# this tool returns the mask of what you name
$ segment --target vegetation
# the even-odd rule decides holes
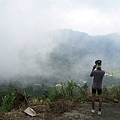
[[[21,106],[23,105],[27,105],[28,102],[33,101],[33,99],[36,99],[39,104],[44,103],[48,103],[49,105],[49,109],[52,109],[52,111],[59,110],[60,106],[62,107],[62,111],[61,112],[70,107],[72,107],[75,102],[87,102],[91,101],[91,88],[83,88],[78,85],[71,79],[69,81],[68,79],[66,83],[62,83],[57,86],[50,88],[49,91],[45,91],[41,96],[34,97],[36,96],[29,96],[25,93],[24,88],[22,91],[20,90],[15,89],[15,90],[9,93],[2,97],[2,103],[0,109],[1,113],[4,112],[11,111],[13,109],[17,109]],[[115,99],[120,100],[120,85],[117,85],[113,86],[104,86],[103,89],[103,101],[106,102],[113,102],[114,100]],[[63,105],[68,105],[70,106],[66,108],[64,108],[65,106]],[[51,107],[55,105],[57,107]],[[32,90],[30,89],[28,90],[30,90],[29,92]]]
[[[2,104],[0,108],[1,113],[2,112],[6,112],[9,111],[13,109],[18,109],[20,105],[25,104],[27,104],[27,101],[29,97],[24,93],[20,91],[19,92],[16,88],[15,91],[10,93],[9,93],[2,98]]]
[[[83,78],[81,79],[87,79],[86,74],[87,73],[88,73],[90,68],[92,67],[92,63],[94,64],[95,59],[102,59],[103,63],[103,69],[111,74],[116,78],[120,78],[120,69],[118,63],[119,65],[120,56],[119,58],[120,54],[118,51],[120,50],[119,44],[120,46],[120,40],[119,42],[120,36],[116,34],[112,34],[97,36],[92,36],[82,32],[74,31],[70,29],[63,29],[65,30],[60,30],[58,31],[59,35],[56,35],[56,40],[60,42],[55,47],[49,56],[49,64],[55,72],[55,76],[59,76],[60,77],[62,76],[66,78],[71,77],[77,79],[81,77],[81,74]],[[118,82],[120,83],[120,79]]]
[[[68,99],[68,100],[72,99],[73,101],[73,99],[77,101],[79,100],[80,101],[84,101],[89,99],[87,95],[88,93],[89,95],[89,91],[86,89],[81,88],[81,87],[74,82],[72,81],[74,80],[69,80],[68,79],[67,84],[65,84],[61,83],[61,86],[57,87],[54,87],[51,91],[48,97],[51,101],[55,101],[61,99]]]
[[[71,30],[60,30],[58,35],[54,36],[54,37],[58,42],[51,53],[47,55],[47,59],[42,61],[42,60],[39,52],[32,56],[38,69],[42,69],[45,71],[45,75],[41,73],[41,75],[31,76],[17,76],[15,79],[11,78],[10,82],[4,84],[0,83],[0,112],[5,112],[10,111],[14,109],[18,109],[21,106],[27,105],[28,102],[36,101],[40,104],[45,104],[49,110],[53,111],[62,112],[69,109],[73,106],[75,102],[87,102],[91,101],[91,90],[90,85],[91,87],[92,81],[88,76],[90,73],[90,69],[94,63],[91,63],[97,58],[101,58],[104,63],[104,67],[107,74],[104,78],[103,83],[104,87],[103,88],[103,102],[117,102],[117,100],[120,100],[120,70],[119,66],[120,52],[119,42],[120,36],[113,34],[98,36],[91,36],[87,34]],[[87,81],[87,88],[79,86],[79,79]],[[24,56],[21,61],[26,61],[26,57],[29,61],[29,55],[25,54],[23,49],[23,52],[19,54]],[[74,78],[75,80],[71,79],[64,81],[65,78]],[[0,82],[5,80],[0,78]],[[59,83],[59,87],[55,85]],[[17,82],[21,80],[23,82]]]

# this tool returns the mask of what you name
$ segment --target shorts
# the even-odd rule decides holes
[[[92,94],[96,94],[96,90],[97,92],[98,95],[102,94],[102,89],[96,89],[92,88]]]

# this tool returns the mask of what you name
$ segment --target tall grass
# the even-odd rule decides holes
[[[103,98],[104,102],[109,102],[114,101],[114,99],[120,100],[120,85],[116,85],[114,86],[110,87],[112,86],[104,86],[103,89]]]
[[[10,111],[13,107],[14,98],[11,93],[8,94],[2,98],[3,103],[2,101],[2,108],[1,106],[0,111],[5,111],[3,112]]]
[[[71,79],[66,81],[68,82],[65,84],[61,83],[61,86],[57,87],[54,87],[51,91],[48,98],[52,101],[55,101],[61,99],[73,99],[77,101],[85,101],[90,98],[88,97],[89,95],[89,91],[82,88],[78,85],[72,80]]]
[[[28,99],[26,95],[26,94],[21,91],[18,92],[16,89],[15,91],[8,94],[2,98],[2,106],[0,108],[0,112],[6,112],[12,110],[10,109],[14,109],[19,108],[20,105],[24,103],[25,104],[28,102],[26,100]]]
[[[44,99],[42,99],[42,97],[39,99],[35,98],[38,100],[42,102],[62,101],[69,101],[69,103],[71,103],[70,101],[78,101],[80,102],[91,101],[91,91],[90,89],[86,89],[82,88],[77,84],[73,81],[75,80],[69,79],[71,80],[67,80],[67,83],[61,83],[61,86],[57,87],[56,86],[52,88],[49,92],[45,93],[48,95],[44,95]],[[21,92],[15,91],[13,92],[8,94],[2,98],[2,106],[0,107],[0,111],[5,112],[9,111],[16,108],[19,108],[20,105],[24,103],[26,103],[27,97],[25,93],[20,91]],[[120,100],[120,85],[116,85],[111,87],[105,86],[103,88],[103,101],[106,102],[111,102],[115,99]],[[60,104],[64,106],[61,102],[60,103]],[[58,105],[59,103],[59,102],[57,103]],[[63,103],[66,104],[66,102]],[[52,103],[51,107],[53,105]],[[71,102],[73,103],[75,102]],[[71,105],[72,107],[72,104]]]
[[[78,85],[72,80],[68,80],[66,84],[61,83],[61,86],[59,87],[54,87],[51,91],[48,98],[49,98],[50,101],[55,101],[61,99],[69,99],[67,100],[73,99],[77,101],[91,101],[91,89],[84,89],[82,88]],[[114,86],[103,86],[103,101],[106,102],[110,102],[114,101],[114,99],[120,100],[120,85],[116,85]]]

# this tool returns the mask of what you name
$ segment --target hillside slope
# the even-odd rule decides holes
[[[91,66],[94,62],[97,59],[101,59],[103,60],[103,64],[106,70],[109,69],[120,69],[120,68],[118,65],[120,58],[120,52],[119,54],[120,49],[119,44],[120,46],[120,36],[117,34],[113,34],[113,33],[105,35],[97,36],[92,36],[85,33],[80,32],[71,30],[72,29],[68,30],[64,29],[66,30],[60,30],[58,36],[57,34],[55,40],[56,38],[58,42],[59,41],[56,47],[55,47],[50,55],[51,64],[52,62],[53,64],[53,68],[57,68],[62,67],[60,68],[64,70],[66,66],[66,69],[69,69],[71,66],[73,69],[78,66],[76,65],[83,67],[84,69],[87,67],[91,67]]]
[[[119,64],[120,58],[120,35],[114,33],[98,36],[100,35],[92,36],[85,33],[77,31],[74,31],[70,29],[63,29],[65,30],[60,30],[55,34],[54,39],[56,39],[57,43],[57,44],[49,55],[49,60],[48,65],[51,66],[51,67],[54,72],[54,74],[53,75],[60,78],[66,78],[85,79],[85,80],[89,79],[89,75],[90,73],[95,60],[100,59],[103,61],[103,66],[102,68],[108,73],[112,74],[115,78],[119,78],[120,76],[120,68],[118,64]]]
[[[2,116],[1,120],[66,120],[64,119],[69,120],[119,120],[120,116],[120,103],[103,103],[102,114],[103,115],[98,115],[97,112],[98,107],[98,103],[96,103],[96,113],[94,114],[93,115],[90,111],[91,107],[91,103],[77,103],[73,105],[68,107],[67,105],[65,106],[60,106],[62,107],[58,110],[54,105],[52,109],[48,108],[47,107],[49,106],[41,105],[36,105],[38,104],[30,105],[31,109],[32,108],[37,112],[37,116],[35,117],[31,117],[27,115],[23,112],[25,108],[23,110],[23,108],[18,110],[14,110],[10,112],[6,113]],[[56,109],[57,111],[54,110]]]

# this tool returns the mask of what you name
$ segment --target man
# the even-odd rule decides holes
[[[91,112],[94,113],[95,113],[95,98],[96,92],[97,92],[99,100],[99,109],[98,114],[101,115],[102,100],[102,83],[103,77],[105,74],[105,70],[104,72],[101,68],[102,62],[101,60],[96,60],[95,63],[95,65],[94,65],[92,70],[90,76],[93,77],[92,93],[92,108]]]

